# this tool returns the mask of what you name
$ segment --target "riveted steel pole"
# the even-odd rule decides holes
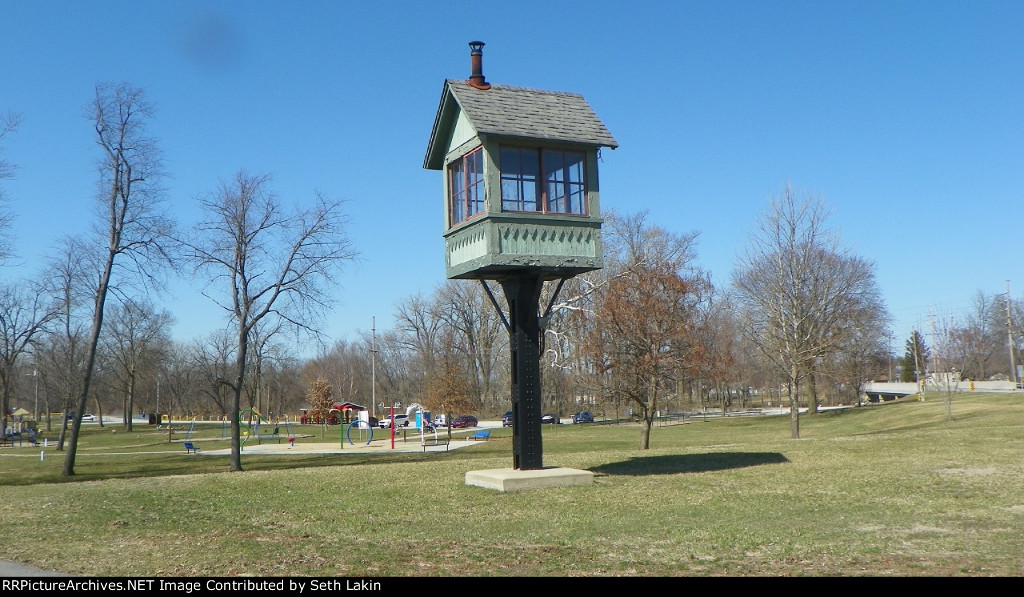
[[[510,319],[509,324],[511,355],[511,397],[513,409],[513,463],[516,470],[538,470],[543,468],[543,453],[540,421],[542,404],[540,365],[540,328],[538,318],[540,293],[543,287],[543,280],[536,273],[522,273],[500,281],[508,301]]]

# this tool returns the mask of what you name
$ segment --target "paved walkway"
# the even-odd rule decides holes
[[[7,579],[22,577],[49,577],[72,576],[68,574],[44,570],[19,564],[5,560],[0,560],[0,577]]]
[[[382,454],[400,452],[443,452],[480,444],[483,442],[466,439],[474,430],[453,433],[450,443],[437,445],[432,434],[427,436],[425,446],[421,444],[419,432],[408,431],[404,440],[400,432],[393,440],[385,433],[375,433],[373,441],[368,443],[365,437],[361,440],[353,436],[352,443],[346,440],[343,444],[338,438],[332,441],[323,438],[297,438],[293,446],[285,438],[279,443],[275,440],[259,443],[245,443],[242,448],[242,454],[282,454],[299,452],[314,453],[339,453]],[[200,449],[198,455],[221,455],[230,454],[230,448],[225,448],[205,450],[201,441],[196,443]],[[447,432],[438,433],[437,439],[443,442],[447,437]]]

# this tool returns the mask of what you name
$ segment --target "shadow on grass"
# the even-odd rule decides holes
[[[61,476],[63,458],[49,460],[46,470],[8,468],[0,465],[0,486],[22,486],[53,483],[68,483],[118,479],[154,478],[181,475],[229,473],[229,456],[176,456],[131,458],[122,456],[115,461],[104,457],[78,459],[74,467],[75,475],[68,477]],[[408,454],[394,455],[354,456],[308,454],[300,456],[270,455],[242,456],[243,471],[265,471],[358,465],[408,461]]]
[[[742,452],[724,452],[723,453],[691,454],[665,456],[635,457],[624,461],[591,468],[591,472],[613,475],[632,476],[706,472],[789,462],[782,454],[773,452],[758,453]]]

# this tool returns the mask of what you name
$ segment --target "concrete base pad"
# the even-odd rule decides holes
[[[536,489],[540,488],[585,485],[592,484],[594,475],[591,471],[563,468],[545,468],[537,470],[493,469],[467,472],[465,478],[466,484],[505,492]]]

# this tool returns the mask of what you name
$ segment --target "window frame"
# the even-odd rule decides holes
[[[501,211],[505,213],[517,213],[589,217],[590,212],[587,158],[587,152],[575,149],[518,145],[499,145],[500,194]],[[527,152],[535,153],[537,161],[532,181],[524,177],[522,155]],[[516,174],[506,170],[506,151],[515,151],[519,153],[519,166]],[[531,200],[522,196],[523,187],[528,184],[532,185],[536,196]],[[554,154],[561,154],[561,168],[549,170],[549,166],[554,160]],[[541,208],[534,210],[522,209],[508,209],[509,206],[519,205],[525,207],[532,202]],[[555,198],[549,189],[553,184],[561,187],[563,192]],[[507,197],[505,192],[508,187],[516,187],[517,197]],[[551,208],[558,201],[566,202],[565,208],[559,211]],[[572,211],[572,198],[579,198],[579,211]],[[561,173],[561,177],[552,182],[551,177],[555,173]],[[579,160],[565,160],[564,156],[578,156]],[[578,179],[572,176],[572,172],[578,169]]]
[[[482,144],[452,161],[448,165],[448,174],[449,190],[448,194],[449,210],[449,228],[461,223],[472,219],[486,212],[486,188],[484,172],[485,155]]]

